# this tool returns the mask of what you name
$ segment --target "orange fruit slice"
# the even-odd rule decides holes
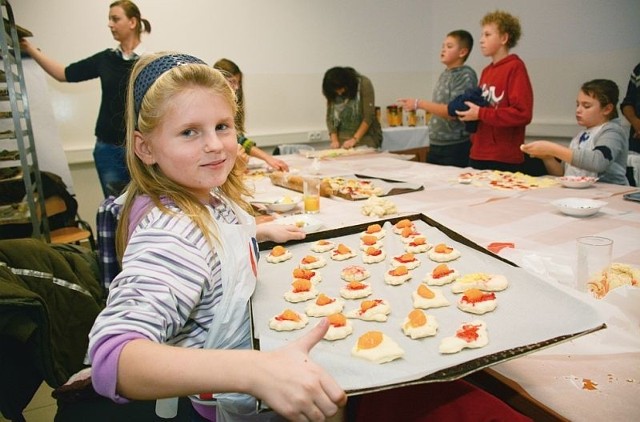
[[[400,276],[408,274],[408,270],[405,266],[401,265],[388,272],[390,275],[395,276]]]
[[[342,314],[341,313],[337,313],[328,316],[329,322],[332,326],[336,327],[340,327],[345,326],[347,321],[346,317]]]
[[[380,232],[382,228],[379,224],[372,224],[374,225],[369,225],[367,228],[366,233],[370,234],[373,233]]]
[[[366,235],[362,237],[362,240],[363,244],[368,245],[373,245],[377,243],[378,239],[376,236],[368,235]]]
[[[286,249],[283,247],[278,245],[273,248],[271,252],[271,255],[276,257],[279,256],[280,256],[286,253]]]
[[[418,287],[417,291],[418,295],[426,299],[432,299],[435,297],[435,293],[424,284],[422,284]]]
[[[316,304],[319,306],[323,306],[331,303],[335,301],[336,300],[329,297],[322,293],[320,293],[316,300]]]
[[[358,340],[357,345],[358,349],[371,349],[377,346],[382,343],[383,337],[383,333],[380,331],[370,331],[363,334]]]
[[[301,320],[298,314],[294,311],[290,309],[285,309],[280,315],[275,318],[278,320],[284,320],[297,322]]]
[[[293,283],[292,284],[292,290],[294,293],[307,292],[311,289],[312,283],[307,279],[295,279]]]
[[[302,260],[302,263],[307,264],[309,264],[317,261],[318,259],[315,257],[310,255],[306,255]]]
[[[425,314],[422,310],[418,309],[414,309],[409,313],[408,318],[411,326],[414,327],[419,327],[425,325],[427,321],[427,318]]]

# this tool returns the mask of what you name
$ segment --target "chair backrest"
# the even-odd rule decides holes
[[[101,269],[102,285],[106,292],[108,292],[109,286],[112,281],[121,270],[116,251],[116,230],[121,211],[122,205],[116,202],[114,196],[110,196],[101,202],[97,212],[96,219],[98,251],[98,257]]]

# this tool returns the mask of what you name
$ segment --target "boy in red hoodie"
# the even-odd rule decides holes
[[[466,102],[470,109],[458,112],[459,119],[463,121],[478,121],[477,132],[471,136],[470,166],[477,169],[490,169],[506,171],[519,171],[524,161],[524,156],[520,149],[525,140],[525,127],[532,120],[533,102],[533,91],[524,62],[517,55],[509,53],[510,49],[515,47],[521,35],[521,29],[519,19],[506,12],[498,10],[484,16],[481,22],[482,28],[480,47],[483,55],[491,57],[492,62],[483,69],[479,83],[483,97],[491,104],[483,108],[471,102]]]

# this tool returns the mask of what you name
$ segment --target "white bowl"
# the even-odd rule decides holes
[[[567,215],[581,217],[590,216],[595,214],[603,207],[608,204],[607,202],[585,198],[563,198],[552,202],[553,205],[561,212]]]
[[[564,187],[581,189],[582,188],[586,188],[594,184],[598,179],[597,177],[583,176],[565,176],[559,178],[560,182]]]
[[[285,195],[281,197],[270,198],[263,203],[269,210],[277,212],[287,212],[293,210],[298,204],[301,200],[301,197],[297,195]]]

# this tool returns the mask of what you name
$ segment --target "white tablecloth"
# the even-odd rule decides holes
[[[383,139],[381,147],[382,151],[399,151],[428,146],[429,144],[429,131],[428,126],[419,126],[413,127],[403,126],[401,127],[393,127],[383,128]]]
[[[587,189],[570,189],[559,186],[526,191],[507,191],[457,183],[457,176],[463,169],[399,160],[387,153],[322,161],[319,170],[322,175],[363,174],[424,184],[425,190],[389,197],[396,205],[400,214],[423,213],[482,246],[495,242],[513,242],[515,247],[503,249],[499,255],[536,274],[544,281],[563,285],[568,289],[573,288],[576,257],[576,237],[587,235],[599,235],[614,239],[613,261],[640,266],[640,204],[622,199],[622,194],[636,189],[628,187],[598,183]],[[542,351],[497,365],[494,369],[515,381],[536,399],[571,420],[635,420],[640,414],[640,315],[637,304],[640,300],[640,289],[616,289],[605,300],[599,301],[579,292],[575,293],[601,310],[608,311],[607,329]],[[325,223],[325,228],[335,228],[377,220],[361,214],[361,201],[322,198],[320,213],[313,216]],[[562,197],[576,197],[598,199],[609,203],[597,215],[585,218],[572,217],[560,214],[549,202]],[[271,196],[289,191],[272,185],[266,178],[255,182],[258,196]],[[311,161],[300,156],[282,156],[294,171],[306,171]],[[584,380],[596,382],[596,390],[584,389]],[[398,128],[391,132],[411,131],[420,129]],[[632,310],[624,308],[631,303]]]

